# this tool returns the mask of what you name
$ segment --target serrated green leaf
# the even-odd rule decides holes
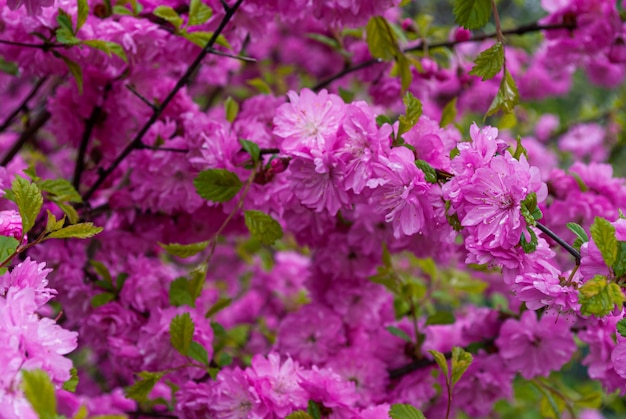
[[[186,39],[190,41],[203,49],[206,46],[213,36],[213,32],[200,31],[190,32],[185,31],[181,35]],[[215,43],[229,49],[232,49],[232,47],[224,36],[220,34],[217,38]]]
[[[507,69],[506,70],[497,94],[489,108],[486,116],[490,116],[502,110],[505,113],[511,113],[519,102],[519,93],[514,80]]]
[[[89,8],[87,0],[77,0],[77,15],[76,32],[78,32],[82,26],[83,26],[87,19],[89,14]]]
[[[527,227],[526,231],[530,234],[531,238],[531,239],[530,243],[526,238],[524,234],[522,233],[520,240],[520,244],[525,253],[530,253],[534,252],[537,248],[538,244],[538,239],[535,232],[529,227]]]
[[[220,298],[216,303],[211,306],[205,315],[205,319],[211,317],[220,311],[229,306],[232,302],[232,298]]]
[[[455,19],[455,21],[458,25],[470,30],[479,29],[485,26],[488,22],[491,15],[491,0],[455,0],[454,5],[453,12]]]
[[[457,383],[472,363],[473,359],[472,355],[468,352],[466,352],[463,348],[457,347],[452,348],[452,358],[451,365],[452,369],[451,376],[451,382],[453,386]]]
[[[395,73],[400,77],[401,83],[401,88],[402,92],[406,92],[410,86],[413,79],[413,74],[411,70],[411,66],[409,61],[404,54],[400,53],[396,58],[396,63],[394,67]]]
[[[82,41],[83,44],[95,49],[102,51],[110,57],[112,53],[119,57],[125,62],[128,62],[128,59],[124,50],[122,46],[114,42],[95,39],[88,40]]]
[[[270,216],[260,211],[254,210],[246,210],[244,213],[245,223],[252,236],[262,242],[263,244],[270,245],[283,237],[283,231],[280,224]]]
[[[616,327],[617,331],[622,337],[626,337],[626,319],[622,319],[617,323]]]
[[[253,87],[259,91],[259,93],[266,94],[271,94],[271,89],[269,85],[263,80],[259,78],[256,78],[251,80],[247,80],[246,83],[252,87]]]
[[[448,324],[452,324],[456,321],[454,314],[450,312],[444,311],[440,311],[428,316],[425,325],[435,325]]]
[[[160,380],[164,374],[163,372],[149,372],[145,371],[138,374],[140,379],[131,386],[126,388],[124,394],[125,392],[126,397],[141,403],[148,400],[148,396],[154,387]]]
[[[444,376],[448,377],[449,375],[449,371],[447,361],[444,355],[440,352],[436,350],[429,350],[428,352],[434,357],[435,361],[444,374]]]
[[[101,278],[106,282],[110,284],[113,284],[112,277],[109,270],[102,262],[94,260],[90,260],[90,264],[98,275]]]
[[[169,300],[171,305],[177,307],[184,305],[187,305],[192,307],[195,305],[194,300],[189,290],[188,281],[185,277],[181,277],[176,279],[170,284],[169,293]]]
[[[403,102],[405,106],[405,115],[399,116],[399,122],[398,135],[400,136],[409,131],[417,123],[419,119],[422,114],[422,104],[414,95],[409,92],[407,92],[403,98]]]
[[[457,112],[456,104],[458,99],[459,98],[455,97],[447,103],[443,109],[442,114],[439,125],[443,128],[452,123],[456,120]],[[453,156],[450,157],[453,158]]]
[[[2,263],[12,255],[14,254],[19,244],[18,240],[12,237],[0,236],[0,264]]]
[[[313,417],[306,412],[301,410],[300,410],[290,413],[287,417],[286,415],[286,419],[313,419]]]
[[[469,74],[481,77],[483,81],[493,78],[500,72],[503,66],[505,58],[504,53],[504,48],[501,42],[498,42],[491,47],[481,52],[475,60],[475,64]]]
[[[312,400],[309,400],[307,404],[307,413],[314,419],[321,419],[321,412],[320,405],[316,402]]]
[[[193,338],[195,326],[188,312],[178,315],[172,319],[169,330],[170,332],[170,341],[172,345],[178,352],[184,356],[187,356]]]
[[[411,343],[413,342],[409,335],[407,333],[400,329],[394,326],[387,326],[386,329],[387,330],[393,335],[400,338],[405,341]]]
[[[55,238],[57,239],[74,238],[84,239],[93,237],[94,235],[98,234],[103,231],[103,228],[95,226],[90,222],[86,222],[68,226],[56,231],[52,232],[46,236],[46,239],[50,239]]]
[[[397,39],[395,34],[387,20],[379,16],[370,18],[366,27],[366,34],[367,44],[370,52],[373,57],[382,59],[386,61],[390,61],[401,55],[402,55],[397,43]]]
[[[615,263],[612,266],[614,274],[618,278],[623,278],[626,274],[626,242],[619,241],[617,247],[618,249]]]
[[[521,137],[518,135],[516,139],[516,148],[513,154],[513,157],[517,160],[519,160],[523,154],[527,159],[528,157],[528,153],[522,143]]]
[[[213,13],[212,9],[200,0],[191,0],[188,18],[188,26],[195,26],[203,24],[207,22],[211,17]]]
[[[251,156],[254,163],[256,164],[260,159],[261,153],[260,155],[260,150],[259,146],[255,143],[251,141],[243,139],[239,139],[240,144],[241,144],[243,149]]]
[[[72,22],[71,17],[69,14],[62,9],[58,9],[58,12],[56,20],[59,26],[60,27],[66,30],[73,35],[75,34],[74,31]]]
[[[67,391],[72,392],[72,393],[76,391],[77,386],[79,382],[79,378],[77,374],[77,369],[75,368],[71,368],[70,371],[71,376],[68,380],[64,382],[62,388]]]
[[[82,95],[83,91],[83,74],[82,69],[79,64],[75,62],[67,57],[60,54],[55,51],[53,54],[58,58],[59,58],[65,63],[74,79],[76,83],[79,95]]]
[[[115,14],[125,16],[132,16],[133,14],[134,13],[127,8],[121,5],[114,5],[112,9],[113,14]]]
[[[36,182],[40,190],[49,194],[49,199],[55,201],[66,202],[81,203],[82,199],[80,195],[69,181],[62,179],[50,179]]]
[[[206,366],[210,365],[209,364],[208,353],[206,349],[202,345],[195,341],[192,341],[189,348],[187,355],[191,358],[201,363]]]
[[[115,295],[111,292],[103,292],[105,293],[98,294],[91,298],[91,305],[93,308],[97,308],[106,304],[114,300],[115,299]]]
[[[172,7],[166,6],[159,6],[154,9],[153,14],[158,17],[163,19],[171,23],[177,30],[182,26],[183,20],[179,15]]]
[[[615,227],[607,220],[601,217],[595,217],[594,222],[590,228],[591,236],[594,242],[600,251],[607,266],[612,266],[616,260],[618,247],[615,235]]]
[[[566,224],[567,228],[571,231],[579,238],[580,238],[583,243],[589,241],[589,237],[583,227],[576,223],[571,222]]]
[[[434,168],[427,162],[423,160],[415,160],[415,165],[424,173],[426,181],[433,184],[438,182],[437,181],[437,174]]]
[[[54,387],[47,373],[39,369],[33,370],[21,370],[23,379],[22,384],[24,390],[24,394],[26,398],[31,405],[35,413],[41,418],[56,418],[57,404]]]
[[[239,110],[239,104],[230,96],[224,101],[224,106],[227,120],[231,123],[235,120],[238,114]]]
[[[187,258],[195,255],[199,253],[205,249],[210,243],[210,241],[204,241],[200,242],[188,244],[184,244],[172,243],[168,244],[158,243],[161,248],[165,249],[169,253],[174,256],[182,258]]]
[[[55,37],[57,42],[64,45],[70,46],[79,45],[81,42],[81,40],[75,36],[72,32],[63,27],[59,27],[55,32]]]
[[[389,413],[389,417],[393,419],[426,419],[423,413],[410,404],[392,404]]]
[[[79,216],[75,208],[72,206],[62,202],[55,202],[55,203],[59,209],[61,209],[67,217],[70,223],[71,224],[75,224],[79,221]]]
[[[579,288],[579,293],[578,298],[581,305],[580,313],[585,316],[594,315],[598,317],[602,317],[611,313],[616,305],[620,307],[625,300],[620,287],[614,283],[608,283],[607,278],[597,274],[594,278],[588,281]]]
[[[378,115],[376,118],[376,122],[378,127],[380,127],[385,124],[393,125],[393,121],[387,116],[385,115]]]
[[[23,178],[16,176],[12,184],[11,190],[16,204],[17,204],[20,215],[22,219],[22,226],[23,234],[26,235],[34,225],[42,207],[43,203],[43,198],[41,192],[36,184],[30,182]]]
[[[190,273],[190,279],[188,282],[188,286],[189,292],[192,297],[195,305],[195,300],[199,297],[202,292],[206,280],[207,266],[206,264],[202,264],[193,269]]]
[[[215,322],[211,322],[211,327],[213,331],[215,338],[221,338],[226,336],[226,331],[223,326],[219,323]]]
[[[200,172],[193,181],[197,194],[207,200],[215,202],[226,202],[234,198],[243,186],[242,182],[237,175],[225,169],[211,169]]]

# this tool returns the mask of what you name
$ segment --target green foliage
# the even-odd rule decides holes
[[[453,313],[448,311],[438,311],[428,317],[425,324],[426,326],[430,325],[451,324],[455,323],[455,317]]]
[[[193,181],[197,194],[207,200],[215,202],[226,202],[232,199],[239,192],[243,185],[241,181],[237,175],[225,169],[211,169],[200,172]]]
[[[67,66],[70,73],[73,77],[77,85],[77,88],[80,96],[83,92],[83,74],[82,69],[79,64],[67,57],[61,54],[56,51],[52,51],[52,54],[57,58],[61,59],[65,64]]]
[[[82,41],[82,44],[95,49],[99,50],[103,52],[110,57],[114,54],[120,58],[125,62],[128,62],[128,59],[124,50],[121,45],[111,41],[107,41],[95,39],[91,39]]]
[[[56,418],[57,401],[56,400],[54,387],[47,373],[41,370],[38,369],[34,370],[21,370],[23,380],[22,384],[24,391],[24,395],[40,419],[52,419]]]
[[[612,266],[614,274],[618,278],[624,277],[626,274],[626,242],[622,241],[618,241],[617,246],[617,254],[615,262]]]
[[[392,404],[389,413],[390,418],[395,419],[426,419],[423,413],[410,404]]]
[[[213,12],[211,8],[202,2],[202,0],[190,0],[190,7],[188,17],[188,26],[195,26],[200,25],[206,23],[210,19],[213,14]]]
[[[453,99],[448,102],[445,106],[442,111],[442,115],[439,123],[440,127],[445,127],[455,121],[457,116],[457,110],[456,106],[458,97],[454,97]]]
[[[423,160],[415,160],[415,165],[423,172],[425,176],[425,180],[429,183],[433,183],[431,184],[437,183],[437,174],[434,168],[427,162]]]
[[[177,257],[184,258],[188,258],[197,254],[206,249],[211,242],[207,241],[185,244],[172,243],[168,244],[159,243],[159,246],[166,250],[170,254]]]
[[[616,327],[617,331],[622,337],[626,337],[626,319],[622,319],[617,323]]]
[[[582,244],[589,241],[589,237],[585,231],[580,225],[576,223],[571,222],[566,224],[567,228],[574,233],[577,237],[574,243],[574,247],[579,251]]]
[[[452,350],[452,360],[451,365],[452,369],[451,376],[451,382],[454,386],[460,379],[472,363],[473,359],[472,355],[470,353],[459,347],[454,347]]]
[[[504,48],[502,42],[498,42],[486,50],[482,51],[476,59],[475,64],[469,74],[481,77],[483,81],[491,79],[497,75],[503,67],[505,58],[504,53]]]
[[[386,19],[379,16],[370,18],[366,27],[366,38],[369,50],[373,57],[388,61],[396,60],[396,64],[392,72],[401,77],[402,90],[406,91],[412,80],[412,75],[409,60],[398,45],[398,41],[396,33]]]
[[[229,306],[233,302],[232,298],[221,298],[214,304],[208,309],[205,315],[206,318],[209,318],[216,314],[220,311]]]
[[[429,350],[428,352],[434,357],[435,361],[445,376],[448,377],[449,375],[449,370],[447,361],[444,354],[436,350]]]
[[[608,283],[606,277],[597,275],[579,288],[579,302],[581,306],[580,314],[585,315],[594,315],[598,317],[602,317],[608,315],[613,310],[615,306],[621,306],[625,299],[620,287],[614,283]]]
[[[469,30],[479,29],[485,26],[488,22],[491,15],[491,0],[455,0],[454,3],[453,13],[457,24]]]
[[[239,110],[239,104],[230,96],[225,100],[224,105],[227,120],[231,123],[235,120],[238,114]]]
[[[519,160],[523,154],[528,159],[528,155],[527,151],[523,145],[520,136],[517,136],[516,141],[516,147],[514,152],[513,153],[513,157],[517,160]]]
[[[293,412],[286,417],[286,419],[313,419],[313,417],[306,412],[301,410],[299,410]]]
[[[82,199],[80,195],[69,181],[62,179],[48,179],[46,180],[38,180],[36,183],[40,190],[47,193],[47,198],[55,202],[64,202],[81,203]]]
[[[86,222],[67,226],[55,231],[53,231],[46,236],[47,239],[51,239],[54,238],[58,239],[75,238],[83,239],[90,238],[103,231],[103,228],[95,226],[90,222]]]
[[[393,335],[400,338],[405,341],[411,343],[412,343],[412,340],[408,334],[402,330],[397,327],[393,326],[387,326],[386,329],[387,330]]]
[[[531,253],[535,251],[537,247],[538,243],[538,238],[535,232],[529,227],[527,227],[526,230],[529,234],[531,238],[530,242],[527,240],[523,232],[520,239],[520,244],[525,253]]]
[[[15,253],[19,244],[18,240],[12,237],[0,236],[0,264],[6,261],[9,257]]]
[[[403,98],[403,102],[406,110],[405,115],[399,116],[399,122],[398,135],[400,136],[407,132],[417,123],[419,119],[422,114],[422,104],[414,95],[409,92],[407,92]]]
[[[13,195],[13,198],[18,207],[19,212],[22,220],[22,226],[23,234],[26,235],[34,225],[42,207],[43,203],[43,198],[39,187],[35,184],[28,181],[20,176],[16,176],[12,184],[11,190]]]
[[[91,305],[94,309],[95,308],[102,306],[114,300],[115,298],[115,294],[111,292],[105,292],[95,295],[91,300]]]
[[[169,330],[170,334],[170,341],[172,345],[178,352],[184,356],[187,356],[190,347],[193,340],[193,337],[195,326],[188,312],[175,316],[171,321]]]
[[[314,419],[321,419],[321,410],[320,405],[316,402],[312,400],[309,400],[307,404],[307,413]]]
[[[596,245],[600,251],[605,262],[608,266],[612,266],[615,263],[618,249],[617,240],[615,236],[615,227],[606,219],[599,217],[595,217],[594,222],[590,228],[591,235]]]
[[[57,42],[66,45],[77,45],[81,42],[77,37],[76,39],[75,33],[70,15],[62,9],[58,9],[58,14],[56,20],[59,27],[56,31],[55,34]],[[81,19],[80,15],[78,18]]]
[[[169,293],[169,300],[171,305],[177,307],[184,305],[187,305],[193,307],[195,306],[195,301],[193,297],[189,288],[189,282],[185,277],[181,277],[176,279],[170,284]]]
[[[208,358],[208,354],[206,350],[202,345],[195,341],[192,341],[189,348],[187,355],[194,360],[195,360],[208,367],[210,363]]]
[[[178,31],[183,23],[183,19],[179,15],[172,7],[166,6],[159,6],[154,9],[153,13],[154,15],[171,23],[176,29]]]
[[[253,166],[257,164],[260,160],[261,157],[260,150],[259,146],[255,143],[251,141],[243,139],[238,140],[242,146],[243,149],[250,154],[251,158],[252,158]]]
[[[283,231],[280,224],[270,216],[260,211],[254,210],[244,210],[245,223],[252,236],[257,239],[263,244],[270,245],[283,237]]]
[[[78,384],[79,382],[79,378],[77,374],[77,369],[75,368],[71,368],[70,371],[71,377],[65,382],[63,384],[62,388],[67,391],[71,392],[75,392]]]
[[[140,379],[130,386],[125,389],[125,396],[140,403],[148,401],[148,395],[163,376],[165,372],[153,372],[143,371],[138,374]]]
[[[498,92],[487,112],[487,116],[490,116],[500,111],[504,112],[506,114],[511,113],[520,100],[518,90],[514,80],[508,70],[505,70],[505,73],[500,85]]]
[[[87,19],[89,14],[89,8],[87,0],[77,0],[77,15],[76,32],[78,32],[82,26],[83,26]]]

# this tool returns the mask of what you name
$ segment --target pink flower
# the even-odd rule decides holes
[[[22,221],[18,211],[8,210],[6,211],[0,211],[0,236],[12,237],[19,241],[22,241]]]
[[[237,368],[233,370],[223,369],[218,375],[216,384],[213,389],[208,406],[212,414],[211,417],[226,419],[262,419],[267,417],[268,411],[267,406],[263,403],[253,385],[248,379],[246,373]],[[185,403],[190,407],[189,402]]]
[[[43,7],[50,7],[54,5],[54,0],[7,0],[7,6],[12,10],[16,10],[23,5],[24,5],[26,9],[29,16],[33,16],[41,14]]]
[[[45,263],[39,264],[26,257],[26,260],[13,268],[10,272],[0,276],[0,294],[6,294],[11,287],[18,289],[22,289],[29,288],[33,290],[35,294],[35,302],[39,308],[47,303],[53,296],[57,294],[56,290],[47,287],[48,284],[47,275],[53,270],[49,269],[45,269]]]
[[[561,319],[555,320],[547,316],[542,317],[541,320],[537,320],[537,314],[532,311],[525,311],[519,320],[509,319],[501,326],[500,334],[495,343],[499,349],[499,353],[510,371],[520,373],[524,378],[529,379],[539,375],[548,376],[551,371],[559,369],[569,360],[577,348],[567,323]]]

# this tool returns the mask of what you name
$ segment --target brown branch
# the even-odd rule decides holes
[[[17,42],[5,40],[0,40],[0,44],[4,44],[8,45],[21,47],[26,48],[32,48],[41,49],[47,51],[53,48],[67,47],[67,45],[50,43],[36,44]]]
[[[83,196],[83,201],[88,201],[109,176],[125,159],[133,150],[141,146],[143,138],[150,128],[158,119],[177,93],[187,84],[191,77],[200,66],[205,57],[210,53],[219,36],[223,31],[230,20],[244,0],[238,0],[234,5],[226,9],[226,13],[219,25],[206,45],[178,81],[174,87],[163,101],[158,108],[155,109],[152,115],[132,140],[113,161],[107,168],[102,170],[97,179],[87,192]]]
[[[0,166],[6,166],[17,154],[20,150],[36,133],[49,119],[51,115],[47,110],[43,110],[37,117],[22,133],[16,142],[13,146],[3,158],[1,162],[0,161]]]
[[[27,108],[28,102],[36,95],[43,84],[47,81],[47,77],[43,77],[38,80],[31,91],[22,101],[0,126],[0,132],[4,132],[9,126],[17,115],[23,110]]]

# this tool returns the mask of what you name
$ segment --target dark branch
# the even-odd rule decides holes
[[[181,88],[187,84],[191,77],[200,66],[205,57],[210,53],[219,36],[223,31],[230,20],[243,1],[244,0],[238,0],[233,6],[228,8],[224,17],[208,42],[174,87],[163,101],[158,108],[155,109],[152,115],[136,135],[133,140],[129,143],[107,168],[102,170],[94,184],[90,188],[83,197],[84,201],[88,201],[108,177],[124,160],[133,150],[140,147],[144,136],[150,128],[158,119]]]
[[[16,142],[13,146],[4,157],[0,163],[0,166],[6,166],[15,156],[26,143],[29,140],[33,137],[36,133],[49,119],[51,115],[47,110],[43,110],[37,117],[22,133]]]
[[[151,102],[137,91],[132,85],[128,84],[124,86],[154,111],[156,111],[157,107],[156,105]]]
[[[209,50],[211,54],[221,56],[237,59],[246,62],[254,62],[258,61],[254,58],[226,53],[212,48]]]
[[[155,146],[151,146],[143,144],[138,147],[140,149],[144,149],[156,151],[165,151],[172,152],[187,153],[190,151],[187,149],[182,149],[165,147]]]
[[[557,243],[562,247],[575,258],[577,265],[580,265],[581,257],[580,253],[570,245],[544,225],[536,221],[536,225],[538,229],[549,237]]]
[[[21,47],[26,48],[32,48],[41,49],[45,51],[50,49],[55,48],[65,47],[67,45],[50,43],[37,44],[33,44],[4,40],[0,40],[0,44],[4,44],[8,45]]]
[[[23,110],[27,108],[28,102],[36,95],[43,84],[47,81],[47,77],[42,77],[44,78],[39,79],[31,91],[24,99],[7,118],[0,126],[0,132],[4,132],[9,126],[17,115]]]

